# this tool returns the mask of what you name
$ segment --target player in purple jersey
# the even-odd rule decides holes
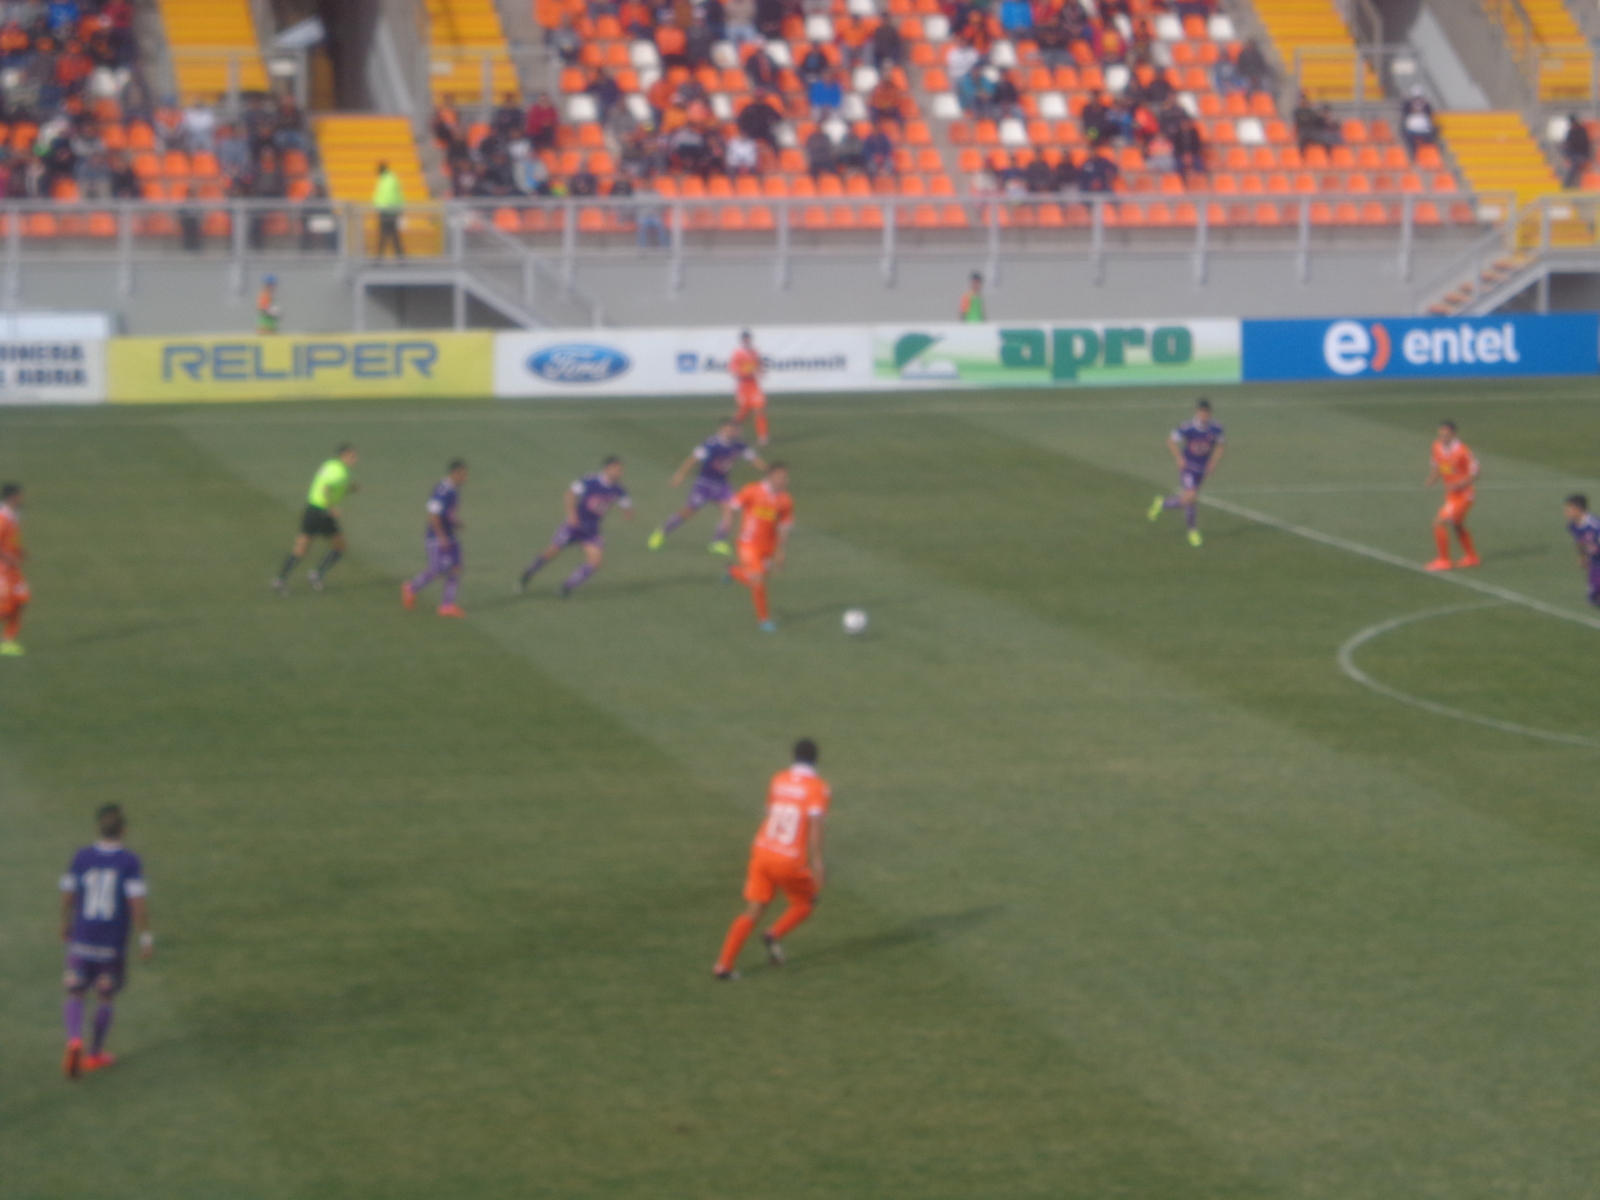
[[[149,927],[145,885],[140,858],[120,844],[126,823],[119,805],[102,806],[96,817],[100,838],[77,852],[59,883],[62,896],[62,936],[67,948],[64,981],[67,994],[62,1014],[68,1040],[62,1068],[68,1079],[112,1065],[115,1058],[103,1049],[112,1022],[114,997],[125,981],[125,955],[130,927],[138,932],[141,958],[150,959],[155,941]],[[92,987],[98,998],[89,1053],[84,1053],[83,1030],[86,992]]]
[[[651,534],[647,544],[652,551],[660,549],[668,535],[691,518],[705,505],[716,502],[721,508],[721,518],[709,550],[730,557],[734,551],[727,540],[733,517],[733,492],[729,480],[730,472],[740,459],[751,462],[764,473],[768,465],[739,439],[740,426],[737,420],[730,418],[722,422],[717,433],[697,446],[672,477],[671,486],[679,488],[690,471],[698,465],[698,474],[683,508],[668,517],[662,526]]]
[[[1208,400],[1202,399],[1198,402],[1194,418],[1175,429],[1170,436],[1168,445],[1180,474],[1179,490],[1173,494],[1156,496],[1146,514],[1153,523],[1167,509],[1182,507],[1185,513],[1188,542],[1197,549],[1203,542],[1197,526],[1197,498],[1199,489],[1206,478],[1220,464],[1225,448],[1224,428],[1211,419],[1211,406]]]
[[[456,602],[462,563],[462,552],[458,534],[464,527],[458,515],[460,489],[468,478],[468,468],[463,460],[455,459],[448,464],[446,476],[435,486],[426,505],[427,521],[425,540],[428,564],[424,571],[402,585],[401,596],[403,606],[409,610],[414,608],[416,595],[436,578],[444,577],[438,616],[462,618],[466,615]]]
[[[620,507],[626,517],[632,518],[631,498],[621,484],[624,468],[620,457],[610,456],[604,460],[600,471],[575,481],[565,495],[566,521],[556,532],[550,544],[522,573],[517,588],[519,594],[525,591],[531,578],[570,545],[582,545],[585,558],[560,586],[560,594],[564,598],[590,578],[601,565],[604,557],[600,523],[613,506]]]
[[[1574,539],[1581,563],[1586,567],[1588,574],[1588,599],[1591,604],[1600,607],[1600,519],[1589,511],[1587,496],[1575,493],[1565,500],[1565,510],[1569,531]]]

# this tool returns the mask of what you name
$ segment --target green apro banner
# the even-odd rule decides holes
[[[1098,322],[947,324],[874,327],[873,334],[874,381],[878,387],[1047,387],[1237,383],[1242,376],[1241,323],[1233,319]]]

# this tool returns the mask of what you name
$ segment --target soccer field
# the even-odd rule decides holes
[[[653,555],[643,539],[678,501],[666,478],[725,408],[718,402],[347,404],[0,412],[0,477],[26,482],[33,594],[24,659],[0,661],[0,1197],[33,1198],[1011,1198],[1166,1200],[1573,1200],[1600,1179],[1600,1062],[1593,1052],[1600,983],[1600,630],[1561,518],[1561,497],[1583,487],[1600,501],[1593,382],[1490,386],[1223,388],[1210,393],[1230,441],[1194,551],[1175,513],[1148,524],[1145,506],[1174,476],[1163,441],[1194,397],[1136,390],[776,400],[773,449],[791,462],[798,525],[773,596],[778,635],[757,633],[744,588],[721,586],[706,514]],[[134,969],[112,1036],[118,1066],[70,1085],[61,1078],[56,877],[107,801],[124,803],[150,880],[158,958]],[[754,964],[734,986],[710,980],[771,774],[799,734],[817,737],[834,792],[828,892],[780,972]],[[561,489],[610,451],[625,455],[639,520],[609,519],[607,566],[569,602],[554,596],[570,555],[515,598],[513,579],[559,522]],[[347,438],[362,451],[345,523],[353,546],[325,594],[269,592],[316,464]],[[1420,488],[1438,418],[1453,416],[1484,467],[1473,523],[1485,564],[1459,579],[1422,574],[1438,497]],[[421,566],[422,504],[449,457],[466,457],[464,623],[400,609],[397,585]],[[872,613],[867,636],[840,632],[847,606]]]

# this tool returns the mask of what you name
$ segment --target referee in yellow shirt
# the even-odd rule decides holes
[[[282,596],[289,595],[289,576],[308,550],[313,538],[322,537],[330,539],[330,548],[319,566],[308,572],[308,581],[314,591],[322,591],[326,574],[346,551],[346,543],[338,522],[338,506],[346,495],[359,490],[350,477],[358,456],[353,444],[345,443],[339,446],[334,457],[323,463],[317,471],[310,488],[299,534],[279,573],[269,585]]]

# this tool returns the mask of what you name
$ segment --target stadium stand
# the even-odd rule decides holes
[[[1507,191],[1515,193],[1520,204],[1560,191],[1560,184],[1547,159],[1520,115],[1513,112],[1455,112],[1440,115],[1440,128],[1465,179],[1472,191]]]
[[[160,0],[160,9],[173,64],[180,100],[220,97],[230,90],[230,70],[237,70],[235,91],[266,92],[269,84],[259,50],[259,40],[248,0]],[[230,58],[238,64],[230,68]]]
[[[1355,99],[1354,45],[1344,18],[1334,0],[1253,0],[1254,9],[1271,39],[1285,70],[1293,73],[1298,65],[1301,91],[1315,101],[1339,102]],[[1365,83],[1368,98],[1382,95],[1376,76],[1368,68]]]
[[[1515,51],[1520,46],[1535,58],[1538,75],[1538,93],[1541,100],[1551,102],[1590,98],[1593,79],[1592,51],[1582,30],[1564,0],[1517,0],[1517,4],[1491,3],[1485,6],[1491,16],[1501,23],[1504,41]],[[1526,45],[1530,32],[1532,45]]]
[[[334,114],[317,117],[316,130],[330,199],[367,204],[372,199],[377,163],[386,161],[399,178],[408,204],[424,204],[430,199],[430,190],[409,121],[405,117],[367,114]],[[408,253],[437,254],[443,244],[437,221],[409,217],[406,228]],[[368,244],[376,244],[375,221],[369,231]]]

